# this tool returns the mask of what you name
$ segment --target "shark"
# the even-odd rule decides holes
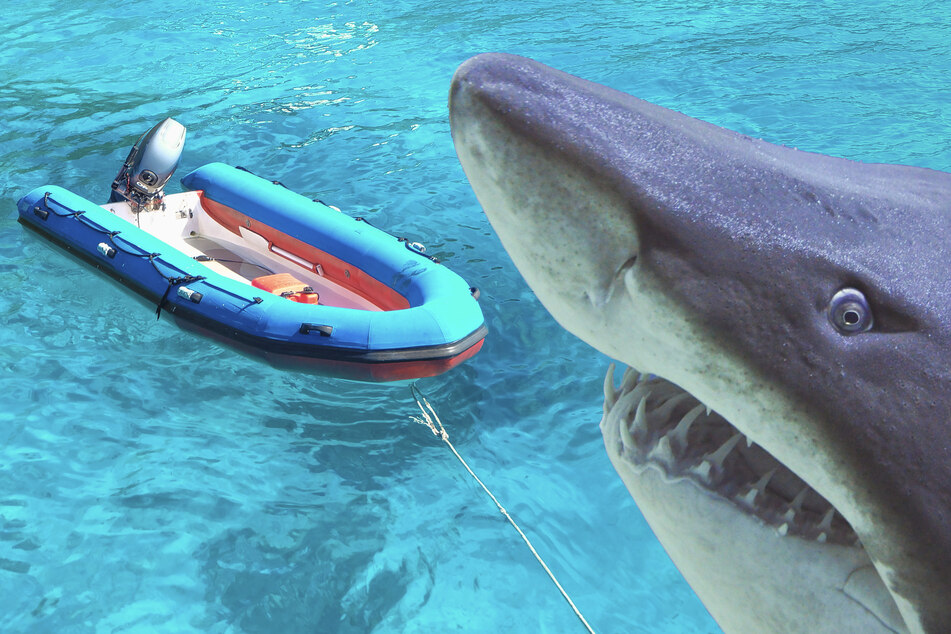
[[[814,153],[755,139],[518,56],[488,52],[464,62],[454,74],[449,95],[449,120],[455,150],[474,193],[514,264],[545,308],[560,325],[602,353],[628,366],[624,372],[607,371],[601,428],[608,456],[661,544],[721,628],[727,632],[904,632],[932,634],[951,631],[951,174],[909,166],[865,163]]]

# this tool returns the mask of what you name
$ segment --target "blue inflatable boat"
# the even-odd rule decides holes
[[[439,374],[472,357],[481,347],[487,332],[475,291],[459,276],[426,254],[421,245],[399,238],[249,172],[220,163],[207,164],[183,177],[184,193],[164,195],[162,187],[179,161],[174,149],[162,148],[184,140],[184,128],[168,119],[140,139],[113,185],[113,202],[101,206],[58,186],[37,187],[18,202],[20,222],[101,270],[156,304],[157,312],[173,316],[179,323],[283,367],[294,367],[347,378],[371,381],[411,379]]]

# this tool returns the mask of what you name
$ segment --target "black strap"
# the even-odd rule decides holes
[[[168,285],[163,295],[156,308],[156,316],[157,320],[160,319],[162,308],[167,299],[170,292],[173,287],[207,279],[203,276],[195,276],[189,275],[189,276],[165,278],[168,280]]]
[[[156,310],[156,320],[160,319],[162,307],[165,302],[172,287],[172,283],[169,283],[162,297],[158,303]]]
[[[280,181],[263,177],[242,166],[236,166],[236,169],[243,171],[257,177],[265,180],[269,180],[273,184],[278,185],[286,189],[290,189]]]
[[[160,318],[162,307],[167,299],[172,286],[208,279],[204,276],[197,276],[171,277],[161,270],[155,261],[162,255],[156,252],[148,252],[118,235],[122,232],[109,230],[88,218],[84,210],[74,210],[62,203],[54,199],[50,192],[45,192],[43,202],[45,209],[41,209],[39,205],[34,208],[34,212],[43,217],[39,212],[53,213],[55,216],[74,219],[95,231],[105,235],[116,250],[120,253],[148,260],[157,274],[168,281],[168,286],[156,310],[157,318]],[[263,298],[255,297],[249,300],[230,291],[224,291],[249,303],[259,304],[263,302]],[[121,245],[120,240],[138,251],[129,250]],[[269,268],[258,265],[254,265],[262,269],[274,273]],[[52,203],[62,209],[62,212],[54,210]]]

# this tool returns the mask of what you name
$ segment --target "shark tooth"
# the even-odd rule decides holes
[[[788,523],[784,523],[779,527],[778,532],[781,536],[786,536],[788,532],[789,527]]]
[[[640,381],[640,373],[629,366],[628,366],[623,373],[620,386],[619,391],[623,393],[632,390]]]
[[[648,457],[653,461],[661,463],[669,469],[676,461],[670,442],[666,436],[662,436],[651,451]]]
[[[612,407],[612,411],[623,417],[628,415],[633,409],[635,405],[644,394],[642,389],[639,386],[633,390],[625,392],[621,392],[619,396]]]
[[[676,395],[669,398],[660,406],[655,409],[653,413],[660,420],[666,421],[671,416],[671,412],[679,405],[684,402],[693,399],[691,394],[684,392],[678,392]]]
[[[835,514],[835,510],[832,506],[825,514],[819,524],[818,527],[820,531],[827,532],[831,529],[832,522]]]
[[[675,439],[681,449],[687,446],[687,435],[691,426],[703,412],[705,406],[699,404],[689,411],[680,421],[674,429],[670,432],[669,436]]]
[[[631,436],[625,419],[627,412],[615,404],[603,416],[602,421],[600,426],[602,430],[617,428],[618,437],[622,444],[626,448],[633,444],[633,437]]]
[[[769,471],[762,476],[760,478],[752,487],[760,493],[764,493],[768,484],[772,478],[776,473],[778,468],[775,467]]]
[[[632,432],[624,420],[620,420],[618,426],[621,442],[625,450],[632,450],[636,445]]]
[[[796,513],[801,511],[802,504],[807,494],[811,490],[809,486],[805,486],[795,497],[790,504],[791,509],[793,509]]]
[[[733,449],[742,437],[742,433],[738,432],[725,442],[714,452],[705,456],[703,460],[718,468],[721,468],[724,460]]]
[[[646,404],[649,393],[647,391],[641,398],[637,406],[632,424],[632,428],[633,432],[642,431],[646,433],[648,428],[647,425]]]
[[[750,507],[754,506],[755,500],[758,495],[759,495],[759,491],[755,487],[751,487],[747,492],[738,498]]]
[[[622,443],[627,450],[637,446],[633,435],[639,431],[643,433],[647,433],[646,412],[646,402],[649,392],[639,386],[632,391],[622,394],[608,416],[612,416],[620,431]],[[636,401],[637,403],[632,423],[629,425],[626,419],[633,408]]]
[[[696,475],[702,482],[710,483],[711,479],[710,475],[711,469],[710,463],[704,460],[698,464],[691,467],[690,471]]]

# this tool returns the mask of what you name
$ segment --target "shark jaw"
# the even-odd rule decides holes
[[[606,449],[612,463],[672,559],[725,632],[844,632],[907,632],[898,609],[851,526],[828,501],[775,458],[715,412],[669,381],[628,368],[616,388],[612,363],[604,382],[604,414],[601,424]],[[811,613],[803,615],[802,606],[811,606]]]
[[[771,146],[514,56],[488,55],[472,59],[457,70],[450,96],[450,121],[457,154],[475,193],[512,260],[544,306],[562,326],[598,350],[633,367],[617,389],[608,381],[602,427],[609,456],[659,539],[706,606],[727,632],[852,632],[858,622],[869,632],[940,632],[951,621],[946,482],[951,482],[946,452],[948,407],[942,396],[948,335],[944,330],[920,331],[942,319],[917,309],[913,299],[931,293],[926,266],[904,287],[879,260],[904,248],[901,219],[915,213],[929,248],[940,254],[951,181],[938,173],[894,166],[872,166]],[[831,317],[837,296],[854,291],[871,299],[874,327],[848,317],[845,329]]]

